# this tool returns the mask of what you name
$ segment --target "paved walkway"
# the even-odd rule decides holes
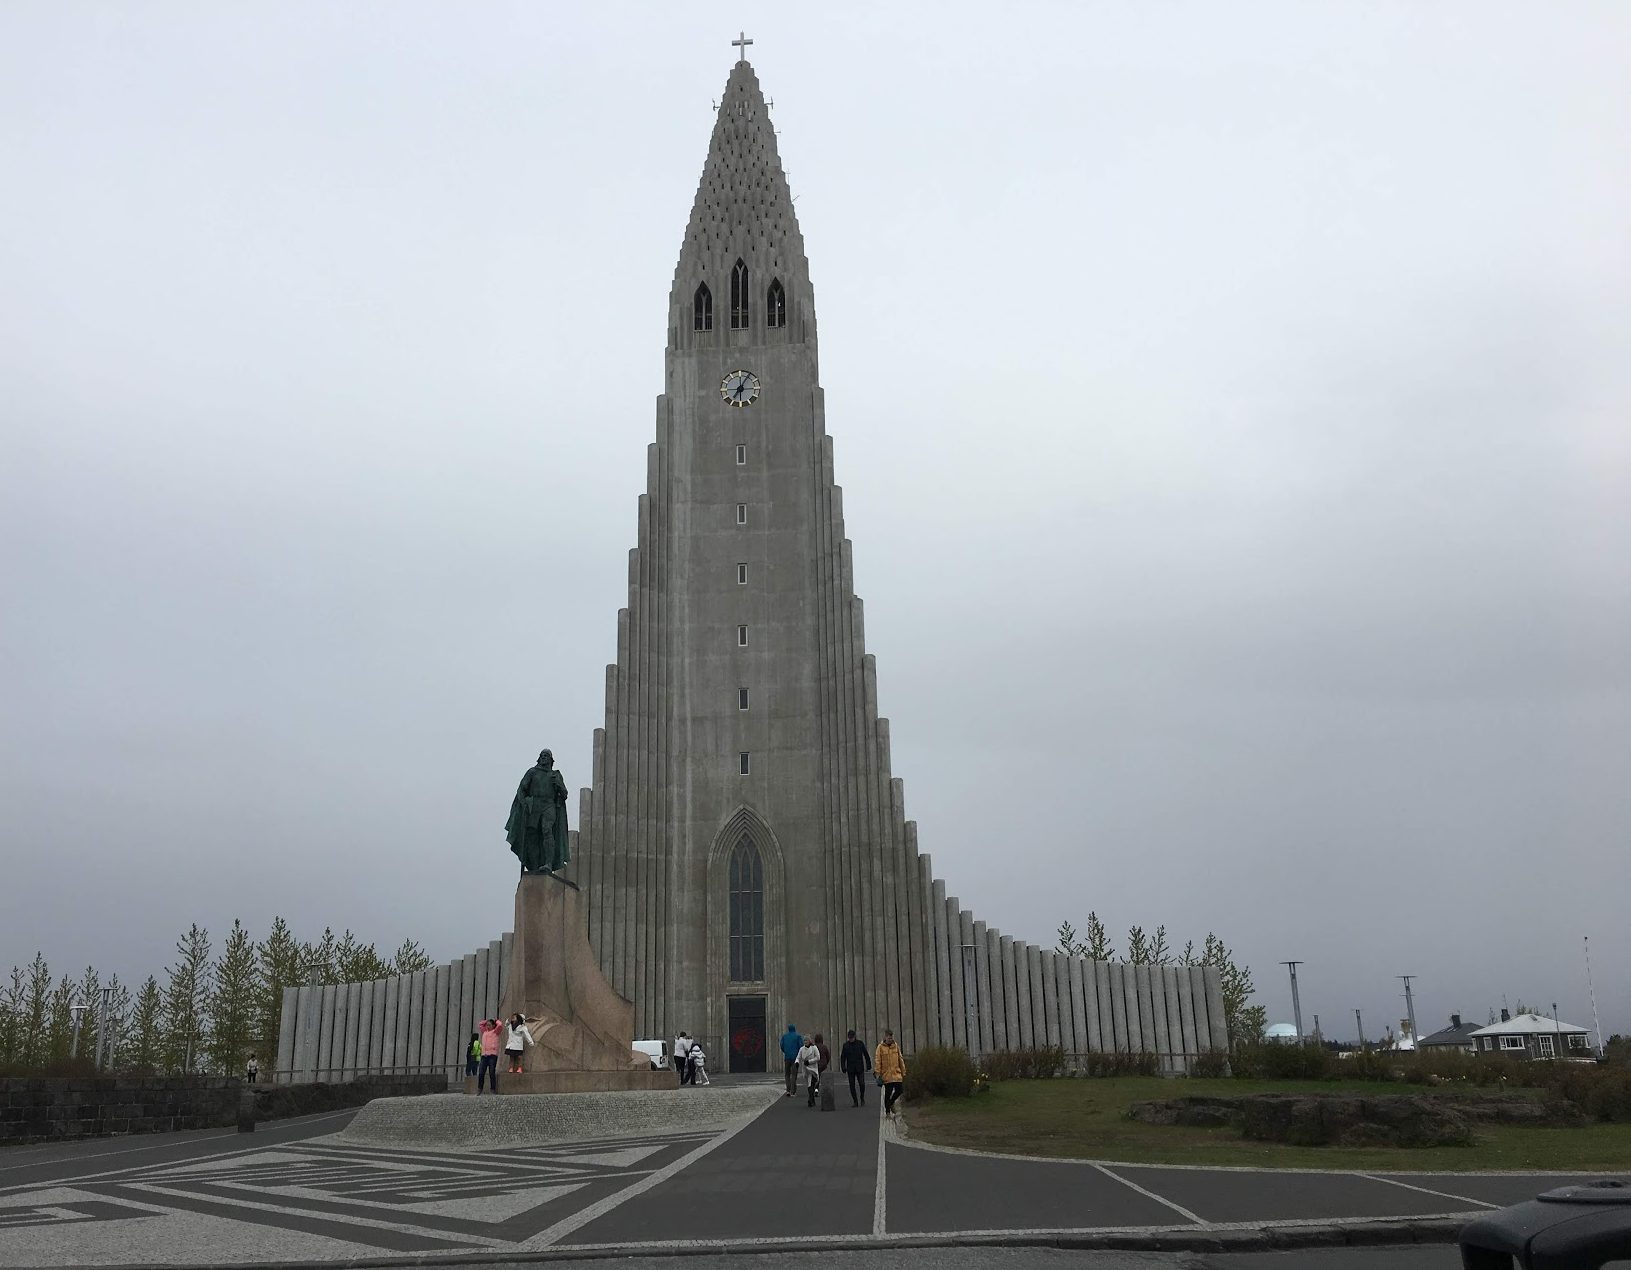
[[[0,1266],[181,1264],[480,1256],[487,1263],[613,1247],[661,1255],[729,1246],[825,1248],[858,1266],[890,1264],[866,1253],[867,1246],[912,1242],[1037,1244],[1013,1265],[1054,1265],[1044,1244],[1102,1250],[1102,1266],[1288,1267],[1275,1253],[1220,1257],[1235,1248],[1312,1241],[1312,1223],[1333,1238],[1446,1239],[1467,1215],[1512,1203],[1573,1179],[1552,1175],[1347,1174],[1038,1161],[951,1151],[903,1141],[874,1105],[857,1111],[842,1097],[834,1115],[782,1098],[735,1129],[670,1132],[497,1151],[426,1150],[360,1145],[331,1137],[354,1113],[344,1112],[269,1125],[251,1136],[223,1130],[0,1152]],[[1432,1266],[1429,1250],[1396,1250],[1388,1262],[1305,1252],[1298,1264]],[[704,1088],[675,1096],[708,1098]]]

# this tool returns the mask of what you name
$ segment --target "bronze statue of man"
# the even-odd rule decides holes
[[[564,867],[570,860],[566,804],[567,790],[562,776],[554,769],[552,752],[546,748],[539,755],[536,765],[525,773],[514,798],[506,827],[507,842],[521,863],[523,874],[551,873]]]

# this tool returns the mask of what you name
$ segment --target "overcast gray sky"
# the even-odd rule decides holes
[[[1395,974],[1415,973],[1424,1026],[1522,997],[1590,1025],[1580,939],[1590,934],[1604,1031],[1631,1031],[1631,105],[1631,8],[1619,3],[797,5],[11,2],[0,8],[0,827],[0,960],[157,971],[186,923],[332,926],[459,956],[508,925],[514,874],[501,829],[517,777],[547,743],[574,789],[587,781],[661,379],[666,296],[739,24],[773,108],[815,282],[830,430],[906,806],[950,891],[1002,929],[1038,942],[1093,908],[1117,931],[1164,922],[1177,943],[1217,930],[1253,968],[1272,1020],[1290,1016],[1281,958],[1303,958],[1304,1014],[1347,1036],[1358,1006],[1372,1035],[1403,1013]]]

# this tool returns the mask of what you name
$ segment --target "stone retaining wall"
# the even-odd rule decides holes
[[[0,1145],[150,1132],[166,1132],[236,1125],[242,1091],[254,1090],[256,1120],[281,1118],[359,1106],[375,1098],[446,1092],[447,1080],[438,1076],[381,1076],[340,1084],[315,1083],[301,1086],[248,1086],[238,1077],[145,1077],[112,1076],[84,1078],[0,1078]]]

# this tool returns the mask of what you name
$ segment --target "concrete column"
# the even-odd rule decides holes
[[[468,1047],[468,1035],[475,1030],[479,1013],[478,999],[479,989],[476,973],[477,953],[470,953],[463,958],[461,964],[462,989],[458,1031],[461,1045],[460,1059],[464,1058],[464,1049]]]
[[[413,1024],[415,977],[410,974],[397,976],[398,1021],[395,1035],[396,1045],[395,1068],[401,1074],[411,1070],[416,1063],[416,1055],[414,1051]]]
[[[967,1047],[967,1019],[960,947],[961,936],[960,903],[957,897],[948,897],[945,906],[946,931],[945,962],[951,993],[952,1047],[962,1049]]]
[[[313,985],[313,992],[316,1025],[314,1033],[312,1073],[311,1080],[316,1081],[325,1081],[329,1079],[327,1072],[332,1033],[332,985]]]
[[[490,942],[485,950],[487,967],[482,1008],[479,1013],[485,1018],[495,1018],[497,1013],[502,975],[502,941],[497,940]],[[608,920],[603,917],[603,924]]]
[[[1123,967],[1123,989],[1127,1019],[1126,1029],[1130,1054],[1142,1052],[1142,1024],[1139,1007],[1135,968],[1129,965]]]
[[[354,1059],[353,1078],[369,1067],[369,1054],[373,1037],[372,1024],[374,1005],[374,981],[364,981],[358,985],[357,1003],[358,1007],[353,1031],[356,1037]]]
[[[920,1044],[926,1047],[940,1044],[944,1022],[944,1014],[940,1006],[938,960],[935,932],[932,857],[925,852],[918,855],[919,875],[919,894],[923,907],[925,998],[927,1026]]]
[[[279,1083],[289,1083],[296,1065],[295,1038],[298,1021],[297,999],[298,989],[286,986],[281,993],[277,1055],[274,1064],[273,1079]]]
[[[326,1075],[321,1078],[331,1082],[344,1081],[344,1053],[346,1030],[347,984],[330,985],[328,1008]]]
[[[300,989],[299,999],[300,1019],[297,1035],[300,1073],[299,1080],[304,1083],[315,1082],[318,1067],[322,1028],[322,1012],[321,989],[315,986],[305,986]]]
[[[375,981],[374,1014],[371,1032],[370,1055],[369,1062],[372,1069],[378,1073],[384,1070],[385,1059],[384,1054],[387,1043],[386,1020],[390,981],[387,977]]]
[[[975,976],[977,1000],[977,1031],[978,1053],[982,1056],[991,1052],[994,1047],[991,975],[988,931],[984,921],[971,921],[970,937],[975,949]]]
[[[1216,967],[1207,966],[1194,968],[1201,971],[1208,1021],[1210,1026],[1209,1043],[1204,1048],[1219,1051],[1228,1051],[1227,1023],[1225,1018],[1220,976]]]
[[[1176,981],[1178,992],[1182,1042],[1187,1064],[1199,1051],[1197,1036],[1193,989],[1194,983],[1190,968],[1180,968]]]
[[[1047,1045],[1060,1048],[1062,1035],[1061,1022],[1061,1003],[1058,996],[1056,971],[1053,951],[1040,949],[1036,950],[1035,964],[1040,976],[1041,999],[1043,1007],[1043,1022]]]
[[[487,1010],[488,977],[490,973],[489,958],[489,949],[484,946],[474,953],[474,989],[470,1010],[471,1016],[470,1024],[473,1029],[477,1022],[490,1016]]]
[[[1031,1005],[1033,1033],[1037,1046],[1050,1045],[1050,1031],[1056,1035],[1057,1025],[1054,1004],[1050,1003],[1046,980],[1044,958],[1045,952],[1041,947],[1032,945],[1027,949],[1031,991]]]
[[[499,941],[500,947],[499,981],[498,990],[494,997],[492,1015],[496,1017],[502,1005],[504,991],[508,984],[513,942],[513,932],[505,932]],[[611,920],[615,923],[620,920],[614,915]]]
[[[342,986],[343,1010],[337,1023],[336,1051],[340,1069],[338,1078],[343,1081],[352,1079],[355,1075],[362,988],[361,983],[349,983]]]
[[[427,970],[416,970],[408,979],[408,1064],[410,1071],[424,1071],[424,1042],[431,1029],[424,1001],[424,992],[431,978]]]
[[[1022,1048],[1032,1048],[1040,1044],[1034,1026],[1034,1009],[1031,990],[1030,961],[1030,948],[1024,941],[1014,940],[1014,963],[1020,1040]]]
[[[1067,1053],[1075,1053],[1074,1028],[1074,1004],[1072,999],[1069,963],[1071,959],[1069,955],[1054,951],[1052,955],[1059,1014],[1060,1047]]]
[[[1098,1042],[1094,1048],[1101,1052],[1112,1053],[1116,1051],[1113,1011],[1113,992],[1111,978],[1112,963],[1094,960],[1093,965],[1096,1005],[1097,1032]]]
[[[1148,964],[1135,967],[1134,982],[1139,1011],[1140,1027],[1139,1053],[1158,1053],[1152,1005],[1151,968]]]
[[[1165,1072],[1171,1069],[1172,1047],[1168,1028],[1165,992],[1165,983],[1169,966],[1151,966],[1150,987],[1155,1052],[1161,1056],[1161,1070]]]
[[[1019,1024],[1020,1006],[1019,1002],[1017,966],[1020,958],[1013,937],[1000,934],[1000,967],[1003,978],[1004,1006],[1004,1049],[1015,1050],[1022,1048],[1024,1044]]]
[[[1125,966],[1119,963],[1102,963],[1107,967],[1110,1032],[1114,1053],[1129,1053],[1128,1011],[1126,1003]]]
[[[1085,964],[1079,956],[1068,956],[1064,961],[1067,979],[1067,985],[1071,1006],[1071,1018],[1072,1024],[1068,1049],[1078,1055],[1086,1053],[1089,1048],[1088,1041],[1086,1003],[1083,972]]]
[[[430,1050],[427,1064],[434,1070],[445,1070],[448,1059],[447,1027],[449,1016],[449,990],[451,978],[451,966],[439,965],[432,972],[433,992],[430,1004],[431,1016]]]
[[[988,1052],[1008,1050],[1001,935],[995,928],[987,927],[984,934],[985,950],[985,960],[990,996],[990,1013],[989,1018],[990,1036]]]
[[[1082,990],[1085,1048],[1086,1052],[1099,1052],[1104,1048],[1100,1023],[1100,1002],[1097,978],[1097,962],[1084,959],[1082,963]]]
[[[946,951],[948,942],[946,893],[945,882],[936,878],[932,884],[937,997],[941,1022],[935,1044],[948,1047],[955,1045],[954,1008],[950,973]]]
[[[974,947],[972,911],[958,908],[957,912],[958,920],[957,935],[955,939],[959,982],[963,985],[962,1015],[965,1043],[971,1054],[976,1055],[980,1052],[978,1019],[979,999],[977,970],[978,962],[977,951]],[[964,949],[965,945],[973,950],[965,970]]]
[[[907,905],[909,942],[908,951],[912,974],[912,1041],[913,1051],[925,1043],[931,1011],[928,1002],[928,984],[924,969],[924,929],[921,888],[918,884],[917,825],[905,819],[903,782],[897,777],[892,783],[896,814],[899,820],[902,839],[903,862],[902,889]]]
[[[382,1043],[380,1049],[379,1062],[382,1072],[391,1073],[398,1061],[397,1039],[399,1022],[400,976],[392,976],[382,981],[383,1012],[382,1017]]]

